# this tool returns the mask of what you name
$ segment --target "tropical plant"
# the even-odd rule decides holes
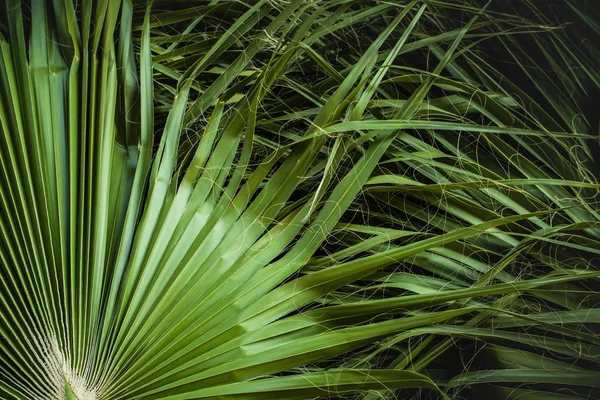
[[[585,2],[563,1],[558,9],[529,0],[492,2],[440,0],[155,0],[2,0],[0,33],[0,398],[4,399],[172,399],[451,398],[570,399],[599,397],[600,249],[597,112],[600,84],[598,40],[600,25]]]

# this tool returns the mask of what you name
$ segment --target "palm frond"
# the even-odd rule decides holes
[[[6,11],[0,19],[0,164],[0,397],[8,399],[147,399],[476,398],[480,397],[569,399],[598,397],[600,210],[598,204],[598,123],[593,101],[599,98],[598,48],[591,45],[600,32],[596,19],[581,2],[567,0],[557,9],[531,0],[499,2],[428,0],[379,1],[261,0],[248,1],[2,0]]]

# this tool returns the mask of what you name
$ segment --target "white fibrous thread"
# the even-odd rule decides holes
[[[66,400],[66,394],[65,381],[69,384],[74,395],[80,400],[100,400],[96,389],[89,386],[84,377],[74,371],[72,367],[68,356],[63,353],[55,336],[51,336],[47,342],[42,343],[38,343],[43,357],[45,368],[52,386],[54,398],[59,399]],[[47,400],[39,398],[38,400]]]

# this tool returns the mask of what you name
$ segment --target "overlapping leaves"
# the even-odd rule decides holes
[[[597,393],[598,254],[600,235],[595,173],[596,130],[585,105],[598,91],[597,49],[579,49],[528,0],[520,6],[437,1],[201,1],[183,2],[32,0],[30,4],[7,0],[0,47],[1,198],[0,396],[11,399],[51,398],[106,399],[272,398],[301,399],[332,396],[457,398],[483,389],[502,398],[587,398]],[[569,10],[586,24],[580,34],[597,35],[596,25],[575,3],[568,2]],[[526,77],[517,84],[508,63]],[[498,51],[491,55],[481,50],[491,42]]]

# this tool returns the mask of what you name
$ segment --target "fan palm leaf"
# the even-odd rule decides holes
[[[598,95],[597,48],[573,47],[574,37],[597,37],[599,27],[579,4],[567,0],[565,8],[580,25],[561,29],[544,9],[530,1],[484,5],[478,2],[424,1],[139,1],[3,0],[6,11],[0,26],[0,205],[0,397],[8,399],[305,399],[323,397],[356,398],[462,398],[482,390],[500,398],[591,398],[598,393],[600,341],[597,336],[600,235],[597,171],[597,122],[587,103]]]

